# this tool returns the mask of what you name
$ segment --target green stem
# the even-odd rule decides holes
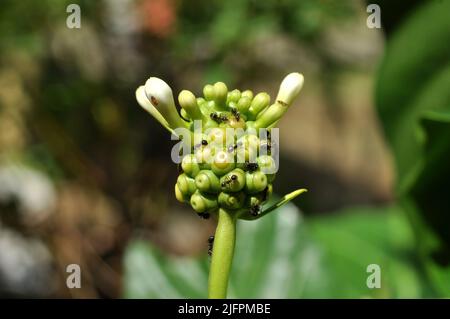
[[[211,299],[222,299],[226,298],[229,277],[234,253],[236,234],[236,215],[221,208],[220,207],[218,214],[218,223],[215,234],[210,268],[208,288],[208,297]]]

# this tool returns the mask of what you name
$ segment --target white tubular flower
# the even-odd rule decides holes
[[[254,124],[255,128],[262,128],[266,127],[271,128],[275,126],[280,118],[283,116],[293,101],[298,95],[302,87],[304,82],[304,78],[302,74],[294,72],[295,73],[291,73],[284,78],[281,84],[275,103],[270,106],[258,116]]]
[[[172,90],[167,83],[160,79],[155,77],[151,77],[146,81],[144,89],[146,97],[155,108],[156,108],[172,129],[183,127],[187,127],[187,123],[181,119],[175,106]]]
[[[304,78],[302,74],[294,72],[295,73],[291,73],[284,78],[281,84],[276,100],[286,104],[291,105],[293,101],[298,95],[302,87],[304,82]]]
[[[138,104],[148,112],[162,125],[170,131],[171,131],[170,127],[168,123],[165,119],[151,103],[146,96],[144,86],[140,86],[136,91],[135,93]]]

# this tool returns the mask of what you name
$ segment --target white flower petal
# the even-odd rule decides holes
[[[145,93],[145,89],[144,86],[140,86],[136,91],[136,93],[135,93],[138,104],[153,116],[157,121],[161,123],[164,127],[169,128],[169,124],[168,123],[158,110],[154,107],[148,99]]]
[[[279,92],[276,100],[284,103],[290,105],[293,101],[298,95],[302,87],[304,82],[304,78],[302,74],[294,72],[295,73],[291,73],[284,78],[280,86]]]

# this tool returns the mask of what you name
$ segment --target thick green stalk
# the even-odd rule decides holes
[[[226,298],[229,277],[234,253],[236,234],[236,215],[220,208],[218,214],[218,224],[216,229],[212,253],[212,256],[210,268],[208,288],[208,298],[213,299],[221,299]]]

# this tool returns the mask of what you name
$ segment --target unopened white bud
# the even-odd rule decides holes
[[[284,78],[280,86],[276,101],[289,105],[291,105],[293,101],[298,95],[302,87],[304,82],[304,78],[302,74],[294,72],[295,73],[291,73]]]
[[[157,121],[161,123],[164,127],[169,128],[169,124],[168,123],[165,119],[153,105],[148,99],[145,93],[145,91],[144,86],[140,86],[136,91],[135,93],[138,104],[153,116]]]
[[[185,122],[180,118],[177,110],[175,106],[173,95],[172,91],[169,85],[164,81],[158,78],[154,77],[150,77],[145,84],[145,93],[147,97],[150,102],[168,122],[171,128],[186,127]]]

